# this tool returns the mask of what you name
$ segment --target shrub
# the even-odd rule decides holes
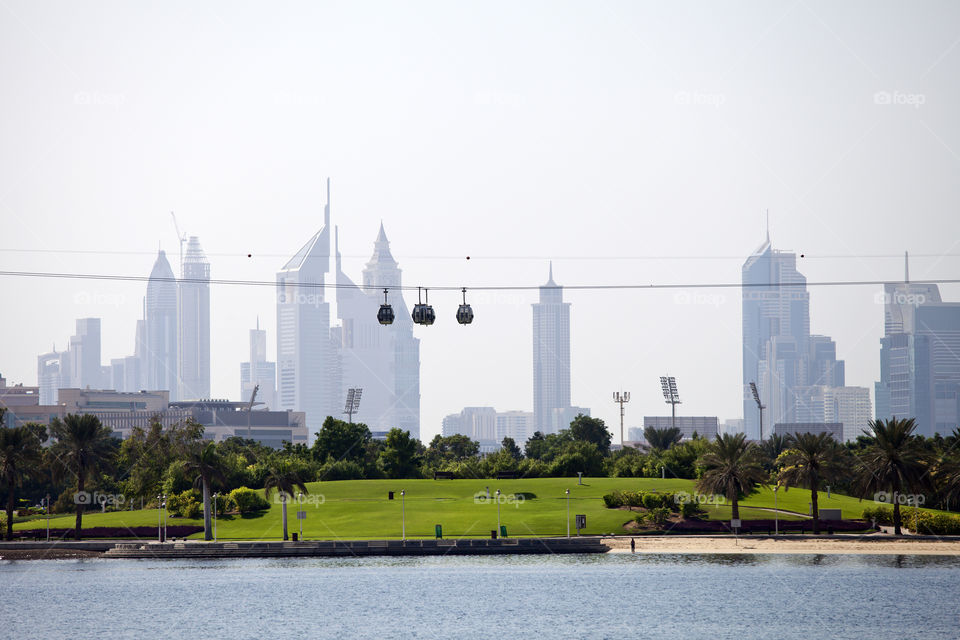
[[[862,519],[871,522],[875,520],[878,525],[893,526],[893,513],[891,507],[881,506],[877,506],[875,507],[868,507],[863,510],[862,515]]]
[[[171,516],[176,517],[197,518],[202,508],[199,502],[200,498],[199,492],[193,488],[167,497],[167,511]]]
[[[211,495],[211,509],[215,507],[217,515],[227,513],[236,509],[236,506],[229,494],[219,494],[215,499]]]
[[[364,473],[362,466],[357,462],[350,460],[337,460],[339,461],[329,462],[320,467],[316,476],[318,481],[334,481],[363,479]]]
[[[667,521],[671,513],[669,509],[665,507],[656,507],[648,511],[648,518],[651,523],[659,527],[664,525]]]
[[[960,535],[960,516],[923,511],[915,508],[908,508],[903,510],[902,517],[903,525],[916,533],[924,535]]]
[[[653,493],[644,493],[642,496],[642,506],[647,509],[650,510],[663,507],[663,498],[661,495]]]
[[[700,515],[705,512],[698,503],[694,501],[684,501],[679,506],[679,510],[680,516],[684,519],[691,519]]]
[[[618,508],[623,506],[620,496],[620,492],[616,491],[612,494],[605,494],[602,498],[607,509],[608,508]]]
[[[240,514],[245,514],[268,509],[270,505],[260,492],[246,487],[240,487],[230,492],[229,497],[232,500]]]

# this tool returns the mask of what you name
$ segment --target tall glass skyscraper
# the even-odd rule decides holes
[[[178,366],[178,289],[174,274],[167,259],[164,251],[160,250],[148,280],[146,296],[144,303],[145,337],[142,372],[144,379],[143,389],[151,390],[170,390],[170,401],[179,399]]]
[[[209,289],[210,267],[196,236],[191,236],[188,241],[186,253],[183,258],[181,277],[179,284],[179,313],[180,317],[179,336],[179,399],[208,399],[210,395],[210,293]]]
[[[534,419],[535,429],[544,433],[555,432],[557,428],[555,417],[570,407],[571,399],[570,328],[570,303],[563,302],[562,288],[554,282],[551,262],[548,280],[539,290],[539,302],[533,304],[533,362],[534,384]]]
[[[914,418],[918,425],[917,433],[927,436],[950,434],[960,422],[960,303],[943,302],[936,284],[911,284],[907,265],[903,283],[887,283],[884,287],[885,336],[880,340],[881,379],[875,385],[877,419]]]

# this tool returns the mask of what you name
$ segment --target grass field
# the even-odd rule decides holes
[[[587,518],[586,534],[623,533],[622,525],[630,519],[629,512],[605,508],[601,496],[616,489],[655,491],[693,491],[693,481],[676,479],[585,478],[581,487],[574,478],[545,478],[513,480],[370,480],[308,483],[310,496],[305,497],[303,531],[305,539],[380,539],[401,537],[401,509],[405,510],[406,533],[408,537],[434,537],[434,525],[442,524],[444,537],[486,537],[497,525],[497,505],[495,501],[475,500],[475,495],[485,496],[488,486],[492,497],[497,489],[501,489],[500,520],[511,536],[549,536],[566,534],[567,501],[564,491],[570,489],[569,510],[572,528],[574,514],[585,514]],[[218,539],[278,539],[282,537],[281,506],[272,503],[270,509],[250,517],[222,516],[218,519]],[[90,513],[84,515],[83,526],[157,526],[157,510]],[[870,501],[820,492],[819,508],[840,508],[844,518],[859,518],[864,508],[876,504]],[[774,513],[760,509],[774,507],[774,494],[768,487],[741,502],[741,519],[772,519]],[[809,491],[801,488],[778,492],[777,507],[800,515],[781,515],[781,519],[798,519],[808,512]],[[704,505],[708,518],[729,520],[730,505]],[[74,515],[51,517],[51,528],[71,528],[74,523]],[[288,505],[289,532],[300,532],[296,505]],[[15,529],[43,528],[46,522],[42,518],[15,524]],[[202,519],[169,518],[168,524],[202,524]],[[395,500],[388,500],[388,491],[396,491]],[[522,493],[526,496],[523,500],[509,498]],[[401,489],[407,490],[404,500],[399,495]]]

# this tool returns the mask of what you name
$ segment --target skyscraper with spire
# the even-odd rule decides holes
[[[210,397],[210,293],[209,289],[210,267],[196,236],[190,236],[181,267],[181,279],[179,283],[179,398],[184,400],[189,399],[206,399]]]
[[[535,430],[550,434],[568,425],[558,424],[558,420],[563,421],[571,402],[570,325],[570,303],[563,302],[562,288],[553,281],[552,262],[549,267],[548,281],[539,288],[539,302],[533,304],[533,334],[534,418]]]
[[[178,366],[178,289],[175,277],[164,251],[160,250],[148,280],[146,296],[144,301],[145,339],[142,368],[145,389],[154,390],[170,390],[170,400],[179,399]]]
[[[341,324],[332,331],[338,348],[340,370],[341,396],[345,397],[347,388],[363,388],[362,402],[354,419],[366,424],[375,432],[384,432],[394,427],[409,431],[413,437],[419,438],[420,427],[419,360],[419,340],[413,336],[413,323],[399,288],[402,282],[401,271],[391,252],[388,239],[381,223],[373,254],[362,271],[362,286],[358,286],[343,272],[340,252],[336,249],[337,313]],[[391,325],[381,326],[377,320],[377,312],[382,301],[384,288],[389,288],[388,300],[395,310],[395,320]]]
[[[338,367],[334,345],[331,339],[330,308],[324,287],[330,266],[330,179],[327,183],[327,201],[324,210],[322,226],[276,275],[277,307],[277,345],[278,391],[280,408],[306,412],[307,427],[311,434],[319,430],[327,415],[339,415],[342,405],[339,382],[336,378]]]
[[[795,253],[772,249],[768,225],[765,240],[742,266],[742,346],[744,430],[749,439],[757,440],[769,437],[775,424],[799,422],[798,416],[812,415],[805,399],[810,395],[806,387],[845,387],[844,362],[836,359],[836,345],[828,336],[810,335],[809,294],[806,289],[806,279],[797,269]],[[750,387],[751,381],[757,385],[761,401],[764,406],[762,434],[758,409]]]
[[[904,281],[884,284],[883,300],[885,329],[880,352],[880,380],[875,384],[876,414],[877,419],[914,418],[918,424],[917,433],[930,437],[937,433],[944,435],[951,433],[960,422],[960,303],[942,301],[938,285],[910,282],[908,257],[905,253]]]
[[[276,362],[267,361],[266,350],[266,331],[260,329],[258,317],[256,328],[250,331],[249,358],[248,362],[241,363],[241,377],[240,398],[245,401],[249,400],[255,387],[259,387],[257,393],[256,400],[263,403],[267,409],[278,410],[276,399]]]

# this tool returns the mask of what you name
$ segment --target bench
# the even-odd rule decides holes
[[[446,479],[447,480],[454,480],[454,473],[449,471],[434,471],[434,480]]]
[[[499,471],[496,475],[496,479],[501,480],[509,479],[514,480],[518,478],[518,471]]]

